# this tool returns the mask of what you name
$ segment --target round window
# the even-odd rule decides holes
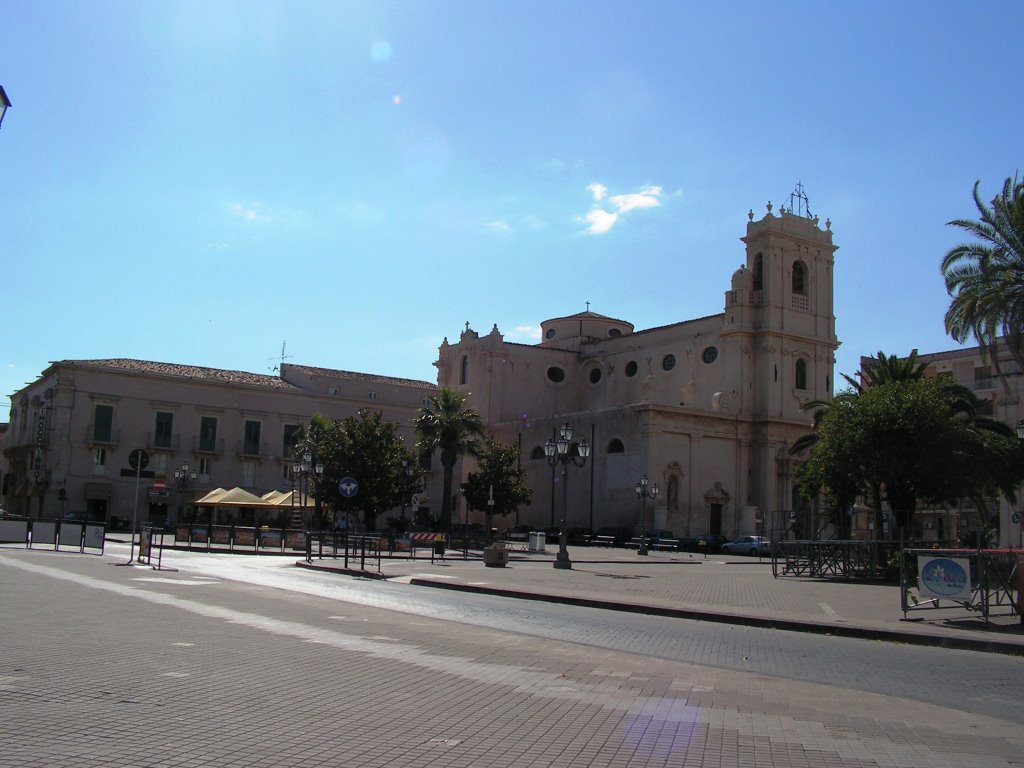
[[[565,375],[564,370],[556,366],[548,367],[547,376],[549,380],[555,383],[563,382]]]
[[[547,330],[546,334],[546,338],[550,339],[554,337],[556,333],[555,329],[551,328]]]
[[[627,377],[632,377],[637,374],[638,368],[638,364],[634,361],[629,361],[625,367],[625,373]]]
[[[608,331],[608,337],[617,337],[621,336],[621,330],[617,328],[610,328]]]
[[[702,359],[704,363],[709,364],[713,363],[717,359],[718,353],[717,347],[709,346],[702,351]]]
[[[666,354],[662,361],[662,366],[665,371],[669,371],[673,369],[675,365],[676,361],[675,355],[670,354]]]
[[[589,375],[589,380],[591,384],[597,384],[601,380],[602,376],[602,372],[600,368],[595,367],[590,370]]]

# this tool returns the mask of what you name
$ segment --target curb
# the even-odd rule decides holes
[[[913,632],[905,633],[891,630],[827,624],[778,618],[751,617],[711,611],[697,611],[566,596],[541,594],[480,586],[413,578],[409,583],[418,586],[528,600],[631,613],[816,634],[899,643],[911,645],[1024,656],[1024,644],[934,635]],[[359,575],[375,575],[354,572]]]

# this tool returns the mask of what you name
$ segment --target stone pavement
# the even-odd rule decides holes
[[[910,613],[904,620],[898,585],[807,578],[791,576],[773,577],[770,558],[654,552],[644,557],[631,550],[578,547],[569,547],[572,570],[553,569],[554,549],[549,545],[544,553],[513,552],[506,568],[484,567],[477,552],[464,559],[462,550],[449,550],[443,559],[397,557],[365,560],[365,573],[359,560],[349,558],[350,573],[400,580],[423,586],[481,592],[612,609],[909,643],[1024,655],[1024,624],[1004,606],[986,623],[981,615],[958,606]],[[301,565],[344,571],[343,561],[325,558]]]

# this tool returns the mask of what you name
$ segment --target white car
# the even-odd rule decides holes
[[[729,542],[722,544],[721,549],[722,553],[737,554],[748,554],[752,556],[763,555],[769,554],[771,550],[771,543],[766,537],[760,536],[744,536]]]

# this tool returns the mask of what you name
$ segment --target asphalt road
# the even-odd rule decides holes
[[[889,643],[623,613],[424,588],[401,583],[356,578],[294,568],[292,559],[174,553],[168,561],[185,571],[329,598],[376,608],[448,620],[466,624],[670,660],[911,698],[924,702],[942,701],[961,711],[1024,721],[1024,666],[1019,658],[987,653],[901,645]]]

